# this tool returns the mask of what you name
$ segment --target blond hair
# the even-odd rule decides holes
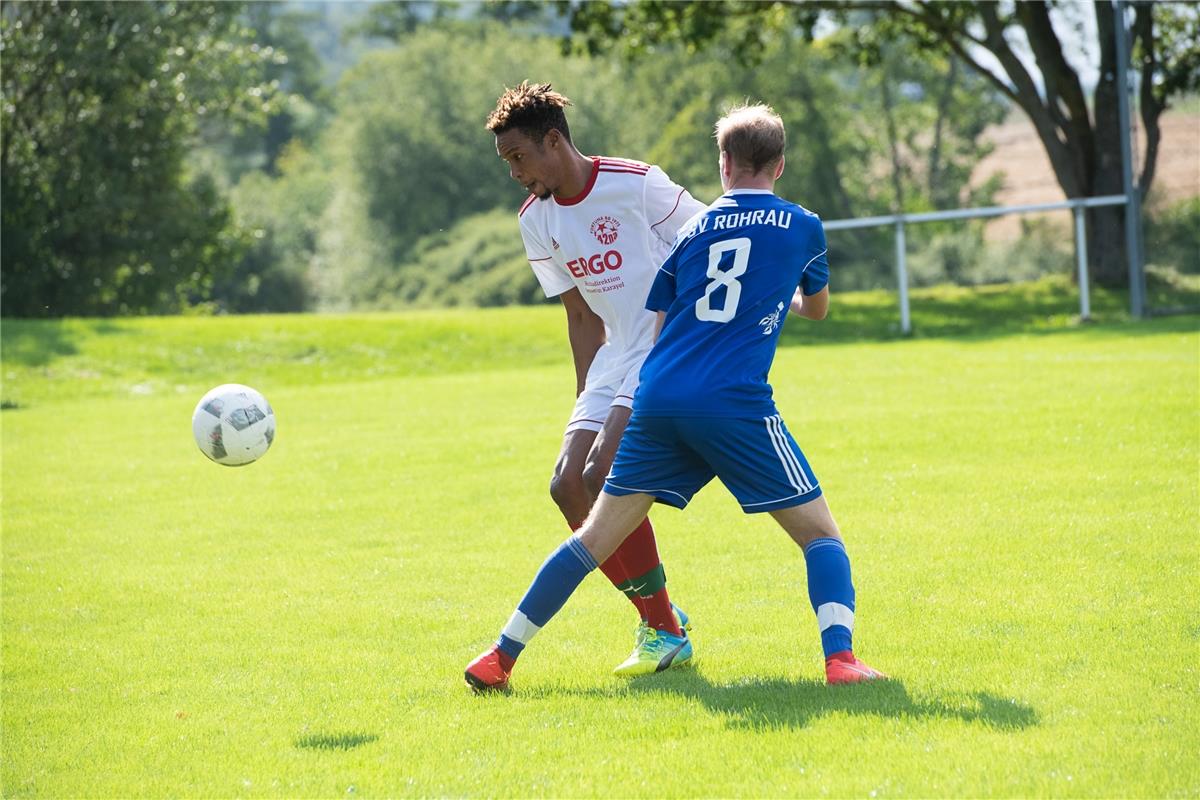
[[[784,154],[786,138],[783,122],[779,115],[768,105],[747,103],[730,109],[715,125],[715,135],[720,150],[739,167],[757,174],[777,164]]]

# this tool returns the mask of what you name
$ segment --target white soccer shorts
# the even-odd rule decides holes
[[[616,352],[606,343],[598,351],[589,369],[584,389],[577,399],[564,433],[569,433],[575,430],[589,430],[599,432],[613,407],[632,408],[634,395],[638,386],[640,369],[650,348]]]

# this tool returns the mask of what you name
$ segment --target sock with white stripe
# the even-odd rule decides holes
[[[544,563],[501,634],[498,643],[499,650],[515,661],[528,642],[561,608],[586,576],[598,566],[577,536],[572,536],[565,541]]]
[[[852,649],[852,636],[855,602],[855,593],[851,578],[850,563],[843,542],[835,538],[821,538],[811,541],[804,549],[807,568],[809,598],[813,608],[817,615],[825,658],[835,653]]]

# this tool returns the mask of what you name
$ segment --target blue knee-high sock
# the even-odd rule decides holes
[[[852,637],[855,603],[855,593],[851,578],[850,563],[844,545],[838,538],[819,538],[809,543],[804,550],[807,568],[809,598],[818,620],[824,653],[827,658],[834,653],[852,649]]]
[[[499,649],[515,660],[528,642],[562,607],[570,596],[589,573],[598,567],[595,561],[577,536],[572,536],[565,541],[544,563],[501,634],[498,643]]]

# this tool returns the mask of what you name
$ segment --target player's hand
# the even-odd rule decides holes
[[[803,304],[804,299],[803,294],[800,288],[797,288],[790,303],[790,311],[794,314],[800,314]]]

